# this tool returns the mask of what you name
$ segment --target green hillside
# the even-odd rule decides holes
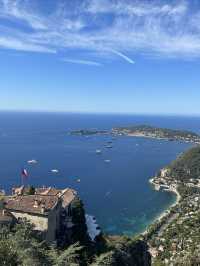
[[[193,148],[192,148],[187,151],[180,156],[174,161],[169,165],[170,171],[171,171],[170,176],[178,180],[183,180],[181,181],[192,179],[190,178],[195,179],[200,178],[200,146],[198,146]]]
[[[131,133],[138,132],[150,134],[155,134],[161,137],[172,138],[176,137],[179,138],[194,138],[199,139],[200,136],[197,134],[193,132],[185,130],[177,130],[166,128],[160,128],[147,125],[137,125],[139,126],[135,126],[121,127],[115,128],[112,130],[119,131],[127,131]]]

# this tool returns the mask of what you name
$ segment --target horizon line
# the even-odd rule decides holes
[[[62,110],[64,111],[58,110],[43,110],[19,109],[0,109],[0,113],[41,113],[48,114],[46,113],[52,114],[50,113],[57,114],[80,114],[85,115],[83,114],[94,115],[111,115],[130,116],[156,116],[181,117],[200,117],[200,113],[187,114],[175,113],[152,113],[134,112],[104,112],[86,111],[68,111]]]

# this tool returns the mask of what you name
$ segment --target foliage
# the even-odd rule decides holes
[[[199,135],[195,133],[190,131],[180,130],[176,130],[165,128],[160,128],[147,125],[139,125],[137,126],[130,126],[124,127],[114,128],[114,130],[121,131],[123,132],[124,130],[130,132],[128,133],[132,133],[139,132],[149,134],[155,134],[160,137],[167,138],[188,138],[199,139],[200,137]]]
[[[137,266],[144,265],[151,265],[150,262],[151,261],[147,245],[142,241],[131,238],[123,237],[119,237],[114,240],[103,239],[103,252],[99,249],[95,247],[95,243],[91,243],[87,242],[87,245],[83,246],[78,242],[69,246],[62,250],[48,246],[45,242],[40,240],[33,226],[24,219],[20,224],[18,224],[11,229],[5,227],[0,229],[0,265],[11,266],[55,266],[110,266],[129,266],[133,265]]]
[[[48,258],[44,255],[46,255],[43,247],[43,243],[40,243],[33,235],[33,229],[32,225],[27,222],[23,222],[23,223],[18,225],[11,231],[6,228],[1,229],[0,236],[0,260],[2,265],[19,265],[23,266],[32,265],[49,265]]]
[[[151,265],[151,258],[149,253],[148,252],[148,247],[146,243],[145,242],[138,239],[131,238],[129,237],[123,236],[117,238],[109,243],[109,247],[110,251],[103,254],[99,256],[94,265],[102,265],[97,263],[99,263],[99,262],[103,263],[109,261],[110,264],[101,264],[104,265],[112,265],[129,266],[133,265],[137,266],[144,265]]]
[[[197,146],[190,149],[184,153],[180,156],[174,161],[172,163],[169,167],[170,169],[170,176],[175,179],[178,180],[185,181],[191,179],[195,179],[200,178],[200,146]]]
[[[73,237],[73,242],[75,242],[79,241],[84,244],[85,243],[89,241],[89,239],[87,233],[87,228],[86,224],[84,207],[82,201],[78,198],[77,198],[73,201],[72,208],[72,221],[74,225],[73,228],[72,239]]]
[[[29,190],[27,194],[30,195],[34,195],[35,193],[35,187],[31,186],[30,185]]]
[[[108,265],[113,266],[117,265],[117,261],[116,260],[114,251],[109,251],[109,252],[101,254],[99,257],[96,257],[95,262],[90,265],[92,266],[106,266]]]
[[[83,248],[83,247],[78,244],[80,243],[75,243],[65,250],[57,257],[55,262],[55,266],[64,266],[73,265],[73,266],[82,264],[81,261],[81,252]]]

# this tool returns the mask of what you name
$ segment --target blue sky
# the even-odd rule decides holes
[[[200,2],[193,0],[189,1],[114,0],[33,0],[0,0],[0,110],[35,110],[54,111],[120,113],[178,114],[187,115],[200,114],[200,62]]]

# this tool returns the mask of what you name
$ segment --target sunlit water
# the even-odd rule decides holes
[[[135,234],[142,231],[164,210],[175,201],[175,195],[167,192],[158,192],[153,190],[148,181],[159,169],[172,161],[179,154],[190,147],[190,144],[143,138],[125,137],[118,137],[112,142],[113,148],[109,149],[104,146],[113,138],[109,136],[72,136],[67,133],[70,129],[91,128],[108,129],[114,126],[137,124],[148,124],[158,126],[192,130],[199,132],[200,118],[133,116],[127,116],[64,114],[11,113],[0,113],[0,185],[8,191],[12,186],[19,185],[21,181],[20,174],[21,167],[26,167],[29,173],[28,183],[37,186],[41,185],[63,187],[72,187],[78,190],[80,196],[84,202],[87,213],[95,215],[100,225],[104,231],[113,234]],[[34,165],[29,165],[25,162],[34,158],[39,162]],[[96,149],[102,149],[102,154],[96,154]],[[59,173],[52,173],[50,169],[58,169]]]

